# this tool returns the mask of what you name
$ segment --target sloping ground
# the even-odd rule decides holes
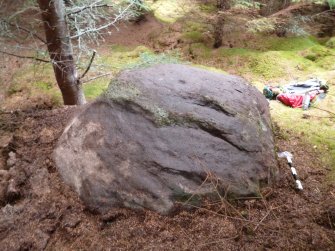
[[[62,183],[53,163],[51,154],[57,139],[60,135],[68,119],[75,113],[77,108],[65,108],[52,110],[36,110],[24,113],[0,114],[1,140],[5,134],[13,136],[8,147],[2,150],[2,159],[7,160],[9,151],[16,152],[16,160],[9,171],[19,193],[18,197],[10,197],[10,203],[1,205],[0,214],[0,250],[9,250],[143,250],[150,249],[169,250],[173,249],[178,250],[256,250],[260,249],[283,250],[334,250],[335,246],[334,226],[335,222],[334,186],[325,186],[327,167],[320,164],[320,157],[310,145],[302,143],[302,137],[277,128],[276,133],[278,151],[288,150],[294,154],[294,161],[306,190],[298,193],[294,189],[294,183],[285,161],[280,160],[280,176],[273,190],[262,190],[262,199],[252,199],[238,202],[222,200],[202,208],[195,208],[189,212],[181,211],[170,217],[161,216],[155,213],[147,211],[136,212],[123,209],[116,209],[100,216],[88,211],[70,189]]]

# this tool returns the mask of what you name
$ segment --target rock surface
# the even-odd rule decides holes
[[[271,183],[277,171],[277,164],[274,152],[274,146],[268,104],[262,94],[244,80],[238,77],[220,74],[185,65],[167,64],[153,66],[149,68],[125,71],[112,81],[108,90],[101,98],[83,109],[68,125],[59,141],[54,153],[56,165],[65,182],[72,186],[88,207],[102,211],[114,207],[146,208],[165,214],[172,211],[177,202],[199,203],[202,196],[213,198],[219,194],[227,193],[239,197],[259,194],[259,187]]]

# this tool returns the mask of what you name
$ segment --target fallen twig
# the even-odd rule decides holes
[[[260,225],[261,223],[262,225],[262,223],[268,216],[272,210],[270,209],[266,214],[256,226],[253,230],[255,232]]]
[[[313,108],[323,111],[327,112],[335,116],[335,113],[325,109],[319,108],[314,106]]]

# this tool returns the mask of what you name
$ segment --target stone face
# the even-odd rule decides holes
[[[101,98],[85,107],[69,124],[60,139],[54,153],[56,165],[65,182],[72,186],[87,205],[100,211],[115,207],[146,208],[165,214],[171,212],[178,201],[186,201],[193,195],[192,199],[207,196],[211,198],[219,193],[223,194],[227,193],[239,197],[243,196],[258,195],[260,187],[270,183],[277,170],[268,104],[262,94],[244,80],[238,77],[220,74],[184,65],[169,64],[153,66],[149,68],[125,71],[112,81],[108,90]]]

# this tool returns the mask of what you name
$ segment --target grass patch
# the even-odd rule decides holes
[[[112,45],[111,48],[110,53],[105,53],[104,55],[100,55],[100,56],[96,61],[97,66],[98,64],[99,70],[113,72],[111,73],[116,74],[120,71],[124,69],[129,67],[129,65],[137,64],[140,60],[140,55],[143,53],[148,52],[149,54],[150,50],[149,49],[143,46],[133,47],[135,48],[121,46],[119,45]]]
[[[187,40],[185,41],[196,43],[200,43],[204,41],[203,34],[201,32],[197,31],[192,31],[184,33],[183,38]]]
[[[33,83],[34,86],[39,89],[43,91],[47,91],[52,89],[53,88],[53,84],[50,82],[36,81],[38,82]]]
[[[173,53],[167,54],[164,53],[160,54],[156,54],[146,47],[142,46],[134,47],[128,47],[118,46],[113,45],[111,48],[111,53],[102,56],[97,60],[97,64],[103,67],[104,70],[111,71],[114,75],[121,71],[121,70],[134,68],[147,67],[155,64],[170,63],[176,63],[180,62],[178,55]]]
[[[83,85],[83,89],[85,96],[87,100],[92,100],[101,95],[107,88],[109,84],[110,80],[110,78],[105,77],[93,81]]]
[[[208,59],[213,55],[212,51],[213,50],[202,43],[194,43],[190,45],[189,49],[189,53],[195,57],[198,57],[204,59]]]
[[[299,51],[307,49],[315,46],[320,44],[312,37],[290,37],[286,38],[276,37],[269,37],[265,39],[263,37],[263,41],[260,45],[262,50],[273,51]]]
[[[200,11],[206,13],[210,14],[211,13],[215,13],[217,10],[217,6],[215,4],[208,2],[210,3],[200,3],[199,6]]]
[[[286,78],[289,76],[300,76],[308,72],[320,70],[319,66],[295,52],[293,51],[260,51],[241,48],[231,48],[233,49],[223,48],[218,51],[218,56],[224,57],[222,59],[226,64],[228,68],[232,68],[242,75],[251,74],[253,79],[275,80],[283,77]]]

